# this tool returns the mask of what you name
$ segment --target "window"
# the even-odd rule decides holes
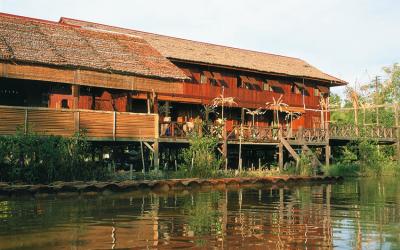
[[[272,88],[268,82],[263,82],[263,90],[266,91],[272,91]]]
[[[318,88],[315,87],[314,90],[314,96],[320,96],[320,92]]]
[[[218,83],[216,79],[212,78],[210,80],[211,85],[216,86],[218,86]]]
[[[200,83],[205,84],[203,83],[207,83],[207,77],[204,75],[206,74],[200,73]]]
[[[243,84],[243,82],[241,78],[239,76],[237,79],[237,88],[241,88]]]
[[[293,83],[291,88],[291,92],[297,94],[301,94],[301,90],[299,86],[299,84]]]
[[[257,91],[261,91],[262,90],[259,84],[253,84],[253,89]]]
[[[66,109],[70,108],[69,107],[68,104],[68,100],[66,99],[62,99],[61,102],[61,108]]]
[[[247,82],[245,84],[245,88],[251,90],[255,89],[254,88],[252,84]]]

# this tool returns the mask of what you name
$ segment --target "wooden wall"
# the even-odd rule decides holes
[[[184,88],[183,95],[189,98],[196,98],[201,99],[204,104],[221,94],[221,84],[217,80],[218,86],[213,86],[208,78],[207,83],[200,83],[200,72],[208,71],[209,72],[218,72],[225,83],[225,96],[229,96],[234,97],[240,107],[254,108],[263,107],[266,102],[273,102],[273,98],[277,99],[282,95],[284,103],[296,107],[304,107],[304,103],[307,108],[318,108],[319,106],[320,97],[314,95],[314,89],[316,88],[317,82],[309,80],[305,80],[306,91],[305,92],[304,99],[302,93],[292,93],[291,87],[294,82],[302,82],[302,79],[282,78],[284,77],[269,76],[245,73],[238,71],[231,71],[208,68],[203,69],[194,67],[181,66],[187,74],[189,73],[193,79],[193,83],[185,83]],[[238,75],[246,75],[251,77],[257,81],[252,81],[258,86],[258,90],[254,89],[238,88]],[[275,85],[280,87],[270,91],[263,90],[263,81],[260,79],[266,79],[270,86]]]
[[[206,67],[198,65],[192,65],[181,63],[176,63],[188,76],[192,77],[192,81],[184,83],[182,95],[177,94],[170,97],[171,101],[182,96],[190,103],[206,104],[211,102],[213,98],[218,97],[222,92],[222,86],[224,86],[224,97],[234,97],[237,104],[235,107],[243,107],[255,109],[261,107],[265,107],[267,102],[272,103],[282,97],[282,102],[297,110],[312,109],[320,109],[320,95],[315,95],[314,91],[319,86],[328,86],[328,84],[306,79],[304,81],[305,90],[293,91],[294,82],[303,84],[303,79],[297,79],[289,77],[268,76],[254,73],[243,72],[236,70],[221,69],[212,67]],[[307,110],[301,117],[293,122],[293,128],[303,127],[310,128],[319,127],[321,122],[320,113]],[[256,88],[252,89],[248,89],[243,87],[238,87],[238,83],[241,75],[251,78]],[[207,75],[207,83],[201,83],[201,75],[205,72],[218,73],[216,84],[213,84]],[[264,90],[262,85],[266,82],[270,86],[270,90]],[[168,96],[164,95],[162,100],[168,100]],[[260,122],[262,127],[268,123]]]
[[[94,111],[82,110],[49,109],[45,108],[32,108],[16,107],[0,106],[0,115],[1,119],[0,128],[0,135],[10,135],[15,133],[19,129],[23,132],[27,130],[38,133],[48,135],[72,136],[78,130],[85,130],[89,139],[104,140],[128,140],[151,139],[158,137],[158,115],[152,114],[144,114],[117,112]]]

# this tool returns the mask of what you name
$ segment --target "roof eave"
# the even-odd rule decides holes
[[[337,78],[338,80],[336,81],[334,80],[318,78],[301,75],[297,75],[287,74],[275,72],[260,71],[252,69],[232,66],[220,64],[213,64],[201,61],[186,60],[184,59],[169,57],[165,57],[168,59],[173,62],[177,62],[193,64],[200,64],[204,66],[210,66],[218,68],[223,68],[227,69],[244,71],[254,73],[272,75],[276,76],[302,78],[307,79],[324,82],[332,85],[330,87],[344,86],[348,84],[348,82],[342,80]]]

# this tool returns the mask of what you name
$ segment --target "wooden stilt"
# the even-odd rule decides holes
[[[140,141],[141,153],[142,167],[142,172],[145,173],[145,165],[144,154],[143,145],[143,141]]]
[[[157,172],[159,169],[159,142],[158,138],[156,138],[153,145],[153,151],[154,149],[153,153],[154,157],[153,156],[154,164],[154,168]]]
[[[325,164],[328,168],[330,164],[331,151],[331,149],[330,145],[326,145],[325,148]]]
[[[281,143],[279,143],[278,148],[278,158],[279,156],[278,162],[278,166],[280,171],[283,171],[284,160],[283,156],[284,158],[283,153],[283,144]]]
[[[224,167],[225,171],[227,170],[228,162],[228,153],[227,136],[226,125],[224,121],[223,128],[223,139],[222,152],[224,160],[224,165],[225,163]]]

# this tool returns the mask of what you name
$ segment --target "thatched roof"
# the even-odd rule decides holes
[[[155,48],[164,56],[170,59],[180,60],[188,62],[203,63],[212,65],[233,67],[238,69],[254,71],[269,74],[275,74],[287,76],[300,77],[309,78],[329,82],[331,86],[347,84],[342,80],[327,74],[314,67],[301,59],[248,50],[241,49],[194,41],[128,29],[121,28],[89,22],[67,18],[61,18],[60,22],[66,24],[74,25],[89,28],[101,29],[126,34],[130,34],[142,37]]]
[[[16,63],[23,63],[82,69],[86,69],[120,74],[124,74],[174,80],[183,80],[188,78],[183,72],[144,40],[140,37],[132,35],[99,31],[89,30],[53,22],[34,19],[4,14],[0,14],[0,60]]]

